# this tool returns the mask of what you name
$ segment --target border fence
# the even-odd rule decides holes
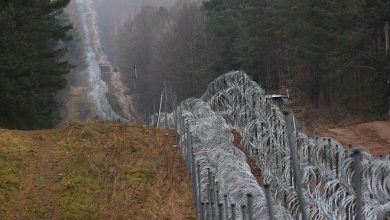
[[[151,125],[159,127],[165,126],[177,130],[180,146],[180,150],[190,174],[198,219],[206,220],[233,219],[241,219],[245,220],[262,219],[390,219],[390,161],[388,157],[373,158],[370,153],[362,149],[346,149],[335,139],[324,137],[316,137],[312,138],[301,132],[297,132],[292,114],[282,110],[271,100],[267,98],[264,90],[241,71],[232,71],[221,76],[211,82],[201,98],[189,98],[178,104],[173,89],[165,85],[160,98],[159,112],[151,116]],[[258,183],[247,162],[248,156],[261,171],[262,183]],[[233,143],[233,129],[239,132],[244,152],[237,148]]]

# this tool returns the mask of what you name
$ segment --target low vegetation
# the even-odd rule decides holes
[[[196,219],[193,210],[191,189],[185,167],[175,146],[176,140],[175,136],[171,131],[145,128],[137,125],[122,125],[106,123],[94,124],[72,124],[57,130],[27,132],[0,130],[0,215],[8,219],[186,219]]]

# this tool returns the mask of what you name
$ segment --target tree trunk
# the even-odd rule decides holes
[[[318,70],[317,63],[314,67],[314,84],[313,95],[314,101],[313,99],[314,105],[317,108],[319,105],[318,101],[319,97],[320,90],[319,85],[318,78],[317,74],[318,76]]]

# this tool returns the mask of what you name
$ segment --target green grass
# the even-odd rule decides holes
[[[99,123],[87,124],[73,123],[59,129],[27,132],[0,130],[0,219],[149,219],[159,215],[162,219],[170,219],[177,216],[181,219],[194,219],[190,185],[185,177],[184,166],[181,162],[179,154],[171,146],[175,144],[176,138],[170,131],[150,129],[139,125],[123,125],[108,123]],[[170,181],[169,175],[171,169],[167,164],[179,163],[174,167],[183,169],[173,185]],[[169,163],[165,159],[169,157],[173,159]]]
[[[27,152],[24,141],[21,140],[21,138],[16,138],[12,137],[11,133],[7,131],[0,130],[0,205],[0,216],[7,216],[7,212],[8,208],[16,202],[14,197],[14,193],[19,189],[20,185],[24,178],[26,170],[26,166],[27,160],[29,160],[31,156]]]
[[[145,141],[136,139],[130,136],[120,135],[120,131],[114,132],[103,123],[102,126],[90,125],[84,125],[74,133],[74,128],[81,125],[76,124],[64,129],[67,144],[57,145],[57,148],[70,155],[71,160],[70,165],[65,174],[58,200],[62,215],[66,219],[108,219],[113,217],[104,213],[109,207],[107,200],[116,201],[118,206],[127,205],[127,201],[117,199],[118,195],[123,194],[116,187],[122,187],[131,193],[131,187],[138,188],[148,182],[153,174],[152,170],[144,167],[136,166],[137,158],[142,154],[142,150],[147,144]],[[142,190],[137,190],[136,193],[132,192],[130,198],[139,200],[142,196],[134,196],[137,194],[143,194]]]

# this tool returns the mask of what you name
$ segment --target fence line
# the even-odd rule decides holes
[[[303,133],[288,130],[284,114],[277,105],[267,98],[263,89],[241,71],[234,71],[223,75],[211,82],[201,99],[190,98],[182,102],[177,106],[171,101],[172,113],[164,115],[162,119],[167,127],[176,128],[179,137],[182,155],[191,174],[195,202],[199,219],[273,219],[383,219],[390,218],[390,163],[388,158],[373,159],[369,153],[363,150],[353,153],[357,149],[345,149],[337,140],[324,137],[310,138]],[[264,185],[269,186],[266,190],[258,185],[246,161],[245,154],[233,145],[232,129],[238,130],[242,138],[242,143],[251,158],[262,171]],[[266,194],[267,189],[275,203],[271,206]],[[296,144],[296,150],[291,150],[291,146]],[[156,117],[151,116],[153,125]],[[289,144],[289,134],[293,138]],[[164,93],[169,90],[165,86]],[[250,194],[249,204],[247,194]],[[221,216],[220,211],[226,212]]]

